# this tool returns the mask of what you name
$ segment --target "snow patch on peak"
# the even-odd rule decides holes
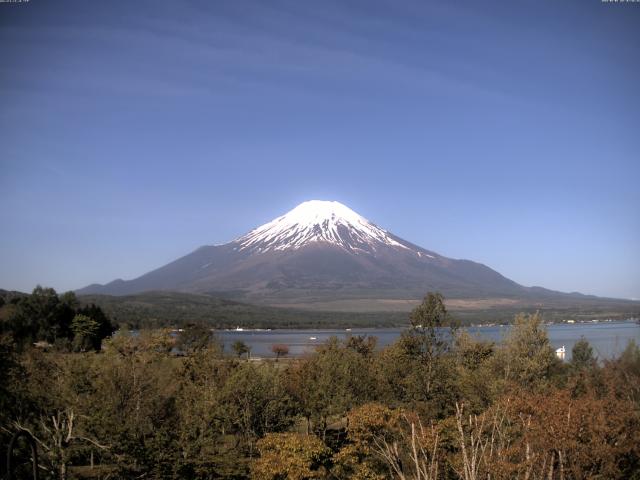
[[[388,232],[372,223],[341,203],[334,201],[311,200],[302,203],[282,216],[253,230],[235,241],[240,244],[240,250],[248,249],[261,252],[276,250],[296,249],[313,242],[323,242],[339,246],[355,253],[367,250],[374,250],[381,244],[398,248],[409,249],[406,246],[394,240]]]

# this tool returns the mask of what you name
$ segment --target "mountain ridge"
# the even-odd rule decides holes
[[[541,298],[551,296],[578,298],[576,294],[557,292],[539,287],[524,287],[483,264],[469,260],[449,258],[405,240],[371,222],[339,202],[311,200],[225,244],[203,246],[180,258],[131,280],[118,279],[104,285],[93,284],[78,290],[79,294],[127,295],[153,290],[159,290],[218,295],[225,292],[235,299],[263,304],[336,299],[363,298],[416,299],[428,291],[438,291],[451,298]]]

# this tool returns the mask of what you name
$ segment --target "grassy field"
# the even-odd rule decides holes
[[[217,328],[233,328],[238,326],[246,328],[325,328],[349,326],[355,327],[374,326],[400,326],[408,323],[406,312],[357,312],[315,311],[300,309],[253,305],[202,295],[168,292],[151,292],[142,294],[129,296],[105,296],[101,295],[81,296],[80,301],[84,303],[96,303],[113,319],[120,324],[138,328],[142,327],[181,326],[192,323],[204,323]]]

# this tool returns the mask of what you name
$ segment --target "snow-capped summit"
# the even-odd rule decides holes
[[[437,291],[456,298],[510,297],[540,295],[538,291],[526,289],[484,265],[466,260],[451,259],[413,244],[376,225],[339,202],[314,200],[302,203],[285,214],[228,243],[204,246],[170,263],[131,280],[113,282],[106,285],[92,285],[78,292],[82,294],[94,293],[122,295],[153,290],[165,290],[210,294],[253,302],[281,304],[307,301],[365,299],[418,299],[428,291]]]
[[[249,250],[255,252],[277,251],[291,249],[295,250],[315,242],[332,244],[356,253],[361,250],[374,251],[381,244],[406,249],[406,246],[393,239],[390,233],[372,223],[357,213],[341,203],[334,201],[311,200],[304,202],[285,214],[253,230],[235,241],[240,245],[238,250]]]

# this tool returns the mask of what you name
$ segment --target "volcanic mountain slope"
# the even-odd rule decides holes
[[[79,290],[79,294],[127,295],[145,291],[162,290],[212,294],[262,303],[280,303],[348,299],[413,299],[421,297],[426,291],[438,291],[450,298],[485,298],[489,297],[516,298],[538,298],[550,295],[569,295],[538,288],[523,287],[484,265],[472,261],[451,259],[412,244],[375,225],[341,203],[315,200],[302,203],[289,212],[233,241],[222,245],[204,246],[185,256],[130,281],[117,280],[105,285],[94,284]]]

